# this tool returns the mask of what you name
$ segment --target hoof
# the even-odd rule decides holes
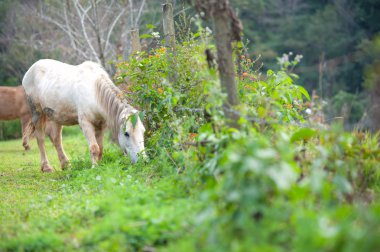
[[[41,167],[41,171],[44,172],[49,173],[53,172],[53,168],[49,165],[42,165]]]
[[[26,151],[30,150],[30,146],[28,145],[26,146],[24,146],[25,151]]]
[[[71,168],[71,165],[69,161],[65,161],[67,162],[61,163],[61,169],[63,170],[67,170]]]

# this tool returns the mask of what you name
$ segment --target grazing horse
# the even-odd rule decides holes
[[[115,86],[104,69],[96,63],[87,61],[79,65],[71,65],[48,59],[38,61],[31,66],[24,76],[22,83],[25,90],[32,114],[32,120],[29,126],[29,132],[35,132],[40,152],[41,162],[41,169],[44,173],[53,171],[47,158],[44,145],[44,126],[47,118],[59,125],[58,129],[59,134],[58,145],[56,146],[62,169],[67,165],[67,159],[61,143],[61,135],[62,125],[72,125],[79,124],[88,142],[93,166],[102,158],[104,132],[107,126],[118,136],[119,145],[124,152],[130,155],[132,162],[136,162],[138,158],[138,153],[144,154],[144,134],[145,128],[138,117],[134,126],[130,117],[139,112],[123,100],[121,91]]]
[[[31,120],[31,116],[29,108],[26,99],[24,90],[22,86],[14,87],[6,87],[2,86],[0,89],[0,120],[11,120],[20,119],[23,134],[22,144],[26,151],[30,149],[28,142],[28,137],[24,134],[24,130],[26,127],[27,123]]]

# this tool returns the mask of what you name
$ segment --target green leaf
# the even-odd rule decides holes
[[[146,24],[146,28],[151,29],[157,28],[152,24]]]
[[[148,38],[152,38],[153,36],[149,34],[144,34],[140,35],[140,38],[143,39]]]
[[[257,109],[257,111],[259,118],[265,118],[267,114],[267,112],[265,108],[261,106]]]
[[[292,73],[288,74],[293,78],[295,79],[299,79],[299,76],[296,74]]]
[[[172,103],[174,107],[176,104],[177,104],[179,99],[177,98],[179,97],[173,96],[172,99]]]
[[[308,100],[310,101],[310,97],[307,90],[303,87],[301,86],[297,86],[299,90],[307,99]]]
[[[133,128],[136,126],[137,120],[137,113],[136,113],[131,116],[131,120]]]
[[[141,121],[145,120],[144,119],[145,113],[145,111],[141,111],[140,113],[139,111],[139,116]]]
[[[229,133],[240,133],[238,132],[240,131],[235,128],[230,128],[226,131]]]
[[[195,39],[196,38],[200,36],[200,32],[198,32],[193,35]]]
[[[317,131],[313,129],[309,128],[302,128],[295,132],[294,132],[292,136],[291,137],[291,142],[294,142],[302,140],[307,140],[313,137],[317,134]]]

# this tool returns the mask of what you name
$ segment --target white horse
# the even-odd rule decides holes
[[[47,158],[44,145],[44,126],[47,118],[56,123],[58,132],[55,146],[61,164],[61,168],[65,170],[68,160],[63,150],[61,138],[62,125],[72,125],[79,124],[88,142],[92,158],[93,166],[102,158],[104,129],[108,126],[118,137],[119,145],[125,153],[129,153],[132,162],[137,162],[139,152],[144,155],[144,127],[138,116],[136,124],[133,126],[129,116],[139,112],[122,99],[122,93],[113,83],[103,68],[96,63],[88,61],[76,66],[49,59],[44,59],[38,61],[31,66],[24,76],[22,83],[25,90],[32,114],[32,121],[29,127],[29,133],[35,132],[40,152],[42,172],[52,172],[53,170]]]

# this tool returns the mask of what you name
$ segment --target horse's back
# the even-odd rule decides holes
[[[48,89],[59,88],[75,90],[85,88],[88,86],[94,86],[96,79],[103,75],[109,76],[108,75],[99,64],[90,61],[86,61],[79,65],[72,65],[50,59],[42,59],[33,64],[26,73],[23,80],[23,85],[28,94],[31,88],[43,88]]]
[[[78,123],[78,114],[89,113],[89,110],[98,111],[95,92],[95,84],[96,80],[101,74],[106,74],[98,64],[91,62],[85,62],[79,65],[71,65],[53,60],[45,59],[38,61],[32,65],[25,75],[23,81],[23,85],[27,94],[48,116],[52,120],[65,125],[70,125]]]
[[[43,59],[34,63],[28,70],[24,76],[22,83],[25,89],[28,94],[34,89],[38,88],[46,84],[46,82],[51,83],[56,83],[61,78],[71,72],[75,72],[75,68],[72,66],[55,60],[47,59]],[[71,73],[74,74],[76,73]]]

